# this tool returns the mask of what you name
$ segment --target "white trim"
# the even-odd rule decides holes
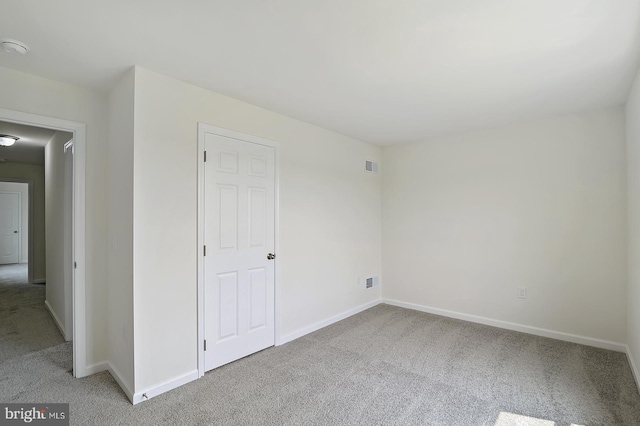
[[[133,403],[134,395],[130,386],[126,384],[126,382],[117,368],[110,362],[106,362],[106,368],[119,385],[126,395],[129,400]]]
[[[65,341],[69,341],[66,331],[59,318],[49,303],[46,299],[44,303],[55,323],[62,335]]]
[[[33,180],[24,180],[28,185],[28,257],[27,261],[28,269],[28,279],[29,283],[37,283],[34,279],[35,267],[34,252],[35,254],[35,243],[34,245],[35,233],[34,229],[35,223],[35,185]]]
[[[73,133],[74,145],[74,167],[73,246],[73,255],[77,266],[73,275],[73,377],[87,377],[86,342],[86,269],[85,261],[86,239],[85,219],[86,205],[85,191],[86,179],[86,125],[82,123],[0,108],[0,120],[20,124],[64,131]],[[30,250],[33,246],[33,240],[30,238]],[[32,262],[33,257],[30,251],[29,262]],[[29,201],[33,201],[32,194]],[[30,231],[34,228],[30,225]]]
[[[382,303],[433,314],[462,320],[501,328],[554,339],[620,352],[626,353],[626,344],[615,342],[546,329],[514,323],[478,316],[472,315],[409,303],[396,300],[383,298]]]
[[[90,375],[109,370],[109,362],[104,361],[106,362],[100,362],[88,365],[86,368],[87,375]]]
[[[65,149],[64,158],[64,181],[63,204],[62,202],[64,214],[62,226],[63,232],[63,245],[64,249],[63,260],[63,294],[65,303],[64,310],[65,322],[69,335],[67,340],[73,340],[73,321],[74,317],[73,308],[74,304],[73,297],[74,279],[75,281],[73,262],[75,261],[74,252],[74,236],[77,232],[74,228],[76,212],[74,210],[75,205],[74,194],[75,190],[74,185],[74,164],[73,149],[71,152],[71,181],[69,186],[68,177],[68,156]],[[70,258],[67,257],[66,241],[69,232],[71,233],[70,238]],[[71,192],[71,205],[69,209],[65,194],[70,190]],[[67,229],[66,219],[70,213],[71,217],[71,230]],[[65,144],[66,149],[67,143],[72,143],[73,139]],[[71,282],[69,287],[69,277]]]
[[[22,235],[23,231],[22,216],[23,212],[22,205],[22,193],[18,192],[18,200],[19,208],[18,206],[19,215],[18,213],[19,219],[19,223],[18,227],[19,231],[18,246],[19,246],[18,251],[19,249],[18,258],[18,263],[22,263],[23,257],[23,248],[22,239],[23,239]],[[28,211],[27,214],[28,216]]]
[[[109,361],[105,361],[87,365],[85,370],[88,375],[92,375],[104,371],[108,371],[110,374],[119,385],[129,400],[133,402],[133,392],[131,391],[131,387],[127,385],[121,374],[117,368]]]
[[[287,343],[311,333],[340,321],[371,308],[381,303],[380,298],[364,304],[324,320],[323,320],[297,331],[281,337],[279,345]]]
[[[640,392],[640,371],[637,367],[635,363],[633,355],[630,348],[627,345],[626,349],[626,353],[632,372],[637,387],[639,392]]]
[[[72,257],[75,265],[75,272],[72,276],[73,322],[73,332],[74,352],[73,356],[75,377],[82,377],[86,376],[86,336],[86,248],[85,244],[86,234],[85,219],[86,200],[85,196],[86,174],[86,159],[85,155],[86,145],[86,128],[84,124],[74,128],[73,182],[73,214]]]
[[[197,359],[198,377],[203,377],[205,373],[204,338],[204,269],[203,249],[204,243],[204,198],[204,181],[205,177],[204,170],[205,133],[204,126],[198,122],[197,155],[197,173],[198,177],[197,190],[197,246],[196,251],[198,254],[197,263]]]
[[[197,369],[190,372],[152,387],[140,392],[136,392],[131,399],[132,404],[136,405],[137,404],[174,389],[199,378],[199,373]]]
[[[275,189],[274,194],[275,200],[274,233],[275,237],[274,246],[275,253],[279,254],[279,194],[280,164],[280,147],[279,143],[267,139],[213,126],[199,121],[198,126],[198,188],[197,192],[198,196],[197,205],[198,212],[197,225],[197,251],[198,255],[197,270],[197,329],[198,377],[205,376],[205,360],[203,343],[205,338],[204,321],[204,258],[203,254],[204,238],[204,215],[205,183],[204,166],[205,132],[245,142],[249,142],[274,148],[275,152]],[[279,260],[280,256],[276,256],[274,267],[274,344],[279,346],[281,332],[280,327],[280,264]]]
[[[19,249],[18,258],[19,262],[17,263],[22,263],[23,257],[23,248],[22,239],[23,239],[22,235],[23,231],[22,216],[23,212],[22,205],[22,193],[18,192],[18,198],[19,208],[18,206],[19,214],[19,227],[18,225],[19,233],[18,243]],[[28,216],[28,212],[27,210],[27,214]]]
[[[277,346],[281,344],[282,322],[282,311],[280,279],[281,261],[280,250],[280,241],[279,237],[280,233],[280,202],[279,204],[280,194],[279,190],[280,184],[280,164],[281,159],[279,145],[277,144],[274,146],[275,150],[275,189],[274,193],[275,201],[274,205],[275,211],[274,219],[275,221],[274,233],[275,237],[274,246],[274,253],[278,254],[275,259],[274,270],[274,343]]]
[[[40,278],[36,279],[33,279],[32,282],[34,284],[44,284],[46,283],[46,279],[44,278]]]

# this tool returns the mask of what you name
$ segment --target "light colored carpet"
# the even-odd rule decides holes
[[[71,375],[71,345],[67,343],[8,360],[0,365],[0,402],[71,402],[71,424],[80,425],[450,425],[530,426],[563,425],[635,425],[640,423],[640,398],[624,354],[499,329],[380,304],[364,312],[280,347],[271,348],[207,373],[204,378],[135,406],[131,405],[107,372],[82,379],[73,379]]]
[[[31,285],[27,282],[27,264],[14,264],[10,265],[0,265],[0,362],[35,351],[63,343],[63,338],[44,304],[45,298],[45,285],[39,284]]]

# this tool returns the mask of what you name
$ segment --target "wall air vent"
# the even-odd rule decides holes
[[[371,173],[378,173],[379,171],[379,164],[375,162],[367,160],[365,162],[365,171]]]
[[[366,278],[365,283],[365,288],[368,289],[375,287],[377,287],[379,283],[379,277],[377,276],[372,276],[374,277],[370,277]]]

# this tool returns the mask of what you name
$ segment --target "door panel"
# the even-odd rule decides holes
[[[266,192],[264,188],[249,188],[248,200],[249,208],[249,246],[252,248],[266,248],[266,225],[265,221],[267,216],[265,211],[266,207]]]
[[[4,192],[0,194],[0,264],[8,264],[19,263],[20,255],[20,193],[12,193]]]
[[[237,336],[239,327],[238,320],[238,272],[232,272],[217,275],[219,290],[219,298],[216,302],[219,307],[219,321],[220,329],[218,337],[218,341],[224,340],[230,337]]]
[[[209,370],[274,345],[274,261],[267,259],[267,254],[274,251],[275,237],[275,148],[212,134],[205,132],[205,149],[210,160],[205,163],[204,236],[208,254],[204,257],[205,335],[207,346],[205,354],[205,370]]]
[[[220,250],[233,250],[237,248],[238,228],[238,188],[234,185],[218,185],[219,203],[219,214],[218,218],[219,222],[219,236],[218,241]]]
[[[254,330],[260,327],[264,327],[267,323],[266,319],[268,310],[266,304],[267,299],[266,270],[265,268],[257,268],[249,271],[250,301],[250,330]]]

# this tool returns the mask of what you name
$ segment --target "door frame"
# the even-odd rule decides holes
[[[72,133],[75,142],[73,162],[73,169],[74,173],[73,182],[74,196],[72,234],[72,255],[76,266],[74,271],[72,289],[73,317],[73,375],[78,378],[88,376],[86,361],[86,266],[85,260],[86,240],[85,224],[86,200],[85,188],[86,184],[86,125],[82,123],[0,108],[0,120],[25,125],[40,127]],[[32,210],[33,192],[33,185],[30,183],[30,210]],[[30,237],[29,262],[32,262],[32,255],[33,241]],[[31,225],[29,230],[31,238],[33,228]],[[29,263],[29,270],[33,264]]]
[[[74,253],[74,246],[73,239],[75,234],[74,225],[75,221],[74,202],[75,193],[74,188],[74,149],[75,143],[73,137],[63,145],[64,161],[64,170],[63,177],[64,183],[64,194],[70,189],[71,193],[71,211],[68,211],[67,199],[63,199],[63,223],[67,220],[69,214],[71,218],[71,261],[75,260]],[[69,263],[64,266],[64,294],[65,300],[69,299],[73,300],[74,276],[72,264]],[[71,324],[71,334],[69,333],[68,326],[65,335],[65,340],[73,340],[73,330],[74,326],[73,321],[73,302],[70,307],[65,305],[65,324]],[[71,188],[68,189],[67,173],[68,151],[71,151]],[[64,252],[63,259],[66,259],[67,252],[66,241],[66,234],[63,238]],[[71,278],[71,286],[69,289],[67,278],[68,273]]]
[[[253,143],[274,148],[275,152],[275,180],[274,195],[275,199],[274,234],[275,238],[274,245],[275,253],[279,255],[279,190],[280,168],[280,146],[278,142],[255,136],[198,122],[198,169],[197,198],[198,209],[197,220],[197,338],[197,354],[198,378],[205,375],[205,365],[204,342],[205,337],[204,308],[205,304],[204,295],[204,272],[205,266],[203,249],[204,245],[204,232],[205,180],[204,167],[205,133],[210,133],[240,141]],[[280,309],[280,255],[275,257],[274,272],[274,345],[277,346],[281,344]]]
[[[22,250],[23,246],[22,241],[22,193],[13,191],[6,191],[0,190],[0,193],[5,194],[14,194],[18,195],[18,227],[19,231],[18,246],[18,264],[22,263]],[[1,177],[0,182],[5,182],[9,183],[8,181],[4,181]],[[29,215],[29,208],[27,211],[27,215]],[[19,182],[10,182],[13,183],[21,183]],[[27,239],[30,237],[27,235]],[[28,270],[30,268],[27,266]],[[29,246],[26,248],[29,249]]]

